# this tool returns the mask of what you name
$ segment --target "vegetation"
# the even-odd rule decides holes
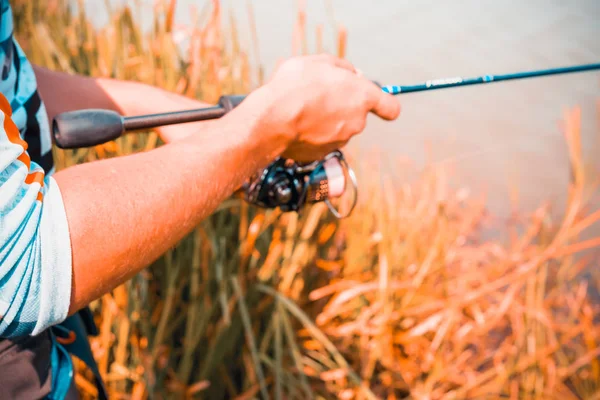
[[[507,240],[483,240],[480,231],[487,218],[484,196],[472,196],[467,189],[451,189],[443,169],[432,165],[411,182],[392,181],[369,156],[353,159],[363,193],[372,193],[361,200],[352,217],[341,222],[333,219],[323,205],[313,206],[299,214],[257,209],[237,200],[228,201],[180,244],[126,284],[92,304],[101,333],[92,339],[92,347],[113,399],[180,398],[462,399],[473,398],[600,399],[600,271],[594,267],[600,238],[580,239],[600,218],[600,210],[588,210],[587,186],[596,178],[583,171],[578,108],[565,112],[563,128],[574,175],[563,219],[554,221],[546,204],[527,217],[516,214]],[[61,71],[142,81],[213,103],[221,94],[248,92],[263,80],[259,66],[251,65],[249,54],[239,44],[235,20],[225,18],[218,0],[193,14],[195,24],[185,29],[189,43],[181,53],[175,40],[182,34],[173,21],[176,0],[157,2],[150,31],[142,33],[135,7],[111,8],[109,24],[95,30],[80,4],[64,0],[13,0],[18,40],[32,61]],[[161,144],[155,133],[128,136],[97,148],[55,152],[59,167],[150,149]],[[94,398],[95,389],[89,371],[79,362],[76,382],[84,398]],[[294,40],[296,51],[304,50],[304,14],[301,8]],[[340,29],[337,53],[344,55],[345,31]],[[368,181],[362,171],[382,179]]]

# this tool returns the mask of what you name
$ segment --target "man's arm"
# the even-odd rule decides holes
[[[221,119],[204,122],[201,132],[147,152],[82,164],[59,171],[54,177],[45,177],[39,167],[29,161],[26,148],[10,118],[10,107],[6,99],[2,104],[6,133],[0,135],[0,229],[0,258],[4,272],[11,273],[10,286],[0,288],[0,336],[39,332],[121,284],[148,265],[185,236],[251,175],[280,155],[302,161],[315,160],[340,147],[363,130],[370,111],[387,120],[396,119],[401,111],[398,102],[367,80],[359,76],[348,62],[329,56],[322,55],[295,58],[282,64],[268,83],[250,94],[242,104]]]
[[[194,135],[151,151],[74,166],[60,171],[53,176],[46,176],[43,170],[29,158],[26,142],[21,139],[6,98],[0,95],[0,337],[14,337],[40,333],[117,286],[148,265],[180,240],[208,215],[248,177],[283,151],[292,136],[265,117],[269,103],[261,91],[249,96],[250,104],[235,110],[224,118],[206,124],[206,134]]]
[[[118,80],[119,79],[89,77],[54,71],[35,65],[33,67],[38,85],[38,90],[45,104],[50,122],[58,114],[63,112],[89,108],[98,108],[114,110],[126,116],[159,113],[207,107],[211,105],[166,90],[139,82]],[[165,126],[156,129],[164,141],[169,142],[180,139],[199,130],[205,125],[200,122],[177,125]]]

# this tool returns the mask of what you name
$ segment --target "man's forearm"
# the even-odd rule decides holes
[[[244,180],[279,154],[285,149],[287,139],[272,127],[264,125],[263,111],[246,108],[238,108],[222,119],[206,122],[202,133],[148,152],[80,165],[58,172],[55,176],[63,196],[70,232],[73,261],[73,286],[70,313],[77,310],[128,279],[152,262],[186,235],[242,184]],[[259,91],[253,96],[265,96]]]

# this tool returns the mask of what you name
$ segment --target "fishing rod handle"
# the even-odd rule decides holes
[[[118,138],[127,132],[152,129],[162,126],[207,120],[220,118],[237,106],[245,99],[244,95],[221,96],[217,106],[204,108],[156,114],[128,117],[124,117],[115,111],[103,109],[87,109],[65,112],[57,115],[54,119],[52,125],[52,131],[56,145],[63,149],[71,149],[96,146]]]

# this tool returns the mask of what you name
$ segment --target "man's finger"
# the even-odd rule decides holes
[[[400,101],[392,95],[389,94],[382,91],[381,88],[371,81],[368,81],[369,89],[370,103],[371,111],[383,119],[390,121],[397,119],[401,111]]]
[[[334,64],[338,67],[346,69],[356,74],[358,70],[355,67],[350,61],[341,58],[335,57],[334,62]]]
[[[325,62],[350,71],[356,73],[357,71],[353,64],[347,60],[328,54],[324,53],[322,54],[315,55],[311,57],[316,61]]]

